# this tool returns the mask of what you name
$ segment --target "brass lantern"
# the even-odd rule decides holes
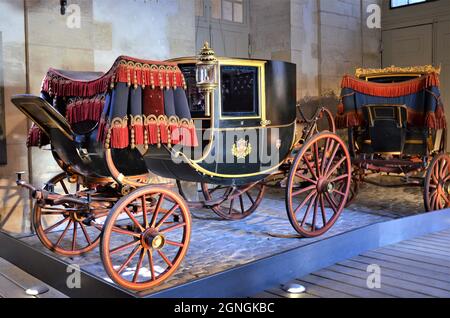
[[[209,47],[209,43],[205,42],[204,46],[201,51],[198,57],[196,76],[197,87],[200,92],[204,93],[205,97],[205,116],[211,116],[211,110],[214,106],[214,90],[218,87],[219,65],[218,60],[215,55],[215,52]]]

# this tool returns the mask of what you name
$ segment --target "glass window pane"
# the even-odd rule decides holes
[[[196,16],[204,16],[204,5],[203,0],[196,0],[195,3],[195,10]]]
[[[234,22],[243,23],[243,5],[239,3],[235,3],[234,6]]]
[[[233,21],[233,3],[229,1],[223,1],[223,19],[229,21]]]
[[[244,116],[259,116],[258,85],[258,67],[242,66],[221,66],[221,83],[222,105],[222,114],[225,116],[235,117]]]
[[[212,18],[216,19],[220,19],[222,18],[221,1],[222,0],[211,0],[211,14]]]

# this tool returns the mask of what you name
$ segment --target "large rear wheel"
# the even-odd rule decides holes
[[[446,154],[440,154],[433,159],[429,166],[425,177],[424,192],[424,204],[427,212],[440,210],[450,207],[450,156]]]
[[[330,132],[324,132],[315,135],[305,142],[294,160],[288,179],[288,183],[286,191],[286,204],[289,220],[296,231],[304,237],[316,237],[325,233],[335,224],[347,203],[351,182],[351,159],[345,143],[335,134]]]

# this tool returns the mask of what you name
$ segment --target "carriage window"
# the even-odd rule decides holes
[[[187,86],[187,96],[190,109],[193,118],[203,117],[205,112],[205,107],[203,94],[199,94],[196,84],[196,64],[191,64],[189,65],[181,65],[179,66],[185,77],[186,82]]]
[[[221,85],[222,107],[222,115],[228,117],[254,117],[259,116],[258,76],[258,67],[242,66],[221,66]]]

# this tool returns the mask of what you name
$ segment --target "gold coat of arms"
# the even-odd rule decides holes
[[[252,150],[252,147],[250,143],[244,139],[240,139],[234,144],[233,145],[232,150],[232,154],[238,159],[244,159],[251,154]]]

